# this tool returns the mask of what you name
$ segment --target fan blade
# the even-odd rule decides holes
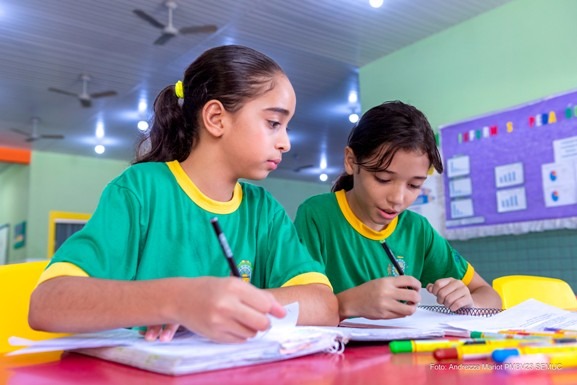
[[[91,107],[92,104],[90,99],[79,99],[82,106],[83,107],[87,107],[85,108]]]
[[[314,168],[314,166],[313,164],[309,164],[307,165],[303,165],[296,168],[292,171],[297,172],[297,173],[307,169]]]
[[[64,139],[64,135],[58,134],[41,134],[39,137],[39,138],[44,139]]]
[[[114,96],[118,94],[116,93],[118,92],[110,90],[112,91],[107,91],[95,93],[90,94],[91,99],[92,98],[96,98]]]
[[[32,142],[37,140],[41,138],[37,136],[31,136],[25,139],[26,142]]]
[[[59,89],[50,87],[48,90],[54,92],[63,94],[73,96],[75,96],[76,98],[77,94],[75,93],[64,90]]]
[[[162,45],[175,36],[174,34],[170,34],[164,33],[153,43],[156,45]]]
[[[194,26],[184,27],[179,29],[179,33],[183,34],[204,33],[212,33],[216,32],[218,28],[217,27],[216,25],[205,25],[201,26]]]
[[[29,136],[31,136],[31,133],[27,132],[26,131],[14,128],[11,128],[11,131],[15,132],[28,137]]]
[[[163,29],[165,28],[165,26],[154,18],[143,11],[141,10],[136,9],[132,12],[142,19],[146,21],[156,28]]]

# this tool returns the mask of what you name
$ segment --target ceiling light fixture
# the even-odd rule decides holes
[[[385,0],[369,0],[369,3],[371,7],[375,8],[379,8],[383,5],[384,1]]]
[[[145,120],[140,120],[137,124],[137,128],[141,131],[146,131],[149,127],[149,123]]]
[[[329,176],[325,173],[321,173],[323,174],[320,174],[319,179],[323,182],[327,181],[328,177]]]
[[[103,154],[105,152],[105,148],[104,145],[99,144],[95,146],[94,151],[98,154]]]
[[[349,115],[349,121],[354,124],[358,122],[359,120],[359,115],[357,113],[353,112]]]

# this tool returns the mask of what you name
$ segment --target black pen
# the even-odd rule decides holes
[[[227,261],[232,275],[236,277],[241,277],[241,276],[235,263],[232,251],[231,250],[226,238],[219,225],[217,217],[211,218],[211,222]]]
[[[394,267],[397,271],[400,276],[404,275],[402,268],[399,264],[391,250],[383,239],[381,243],[381,244],[387,255]]]

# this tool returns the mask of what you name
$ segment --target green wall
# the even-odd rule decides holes
[[[30,177],[28,211],[28,239],[26,249],[26,259],[30,260],[46,258],[47,254],[48,236],[49,210],[72,212],[92,213],[97,205],[101,193],[106,184],[128,166],[126,162],[35,151],[33,151],[30,167]]]
[[[576,47],[577,25],[577,0],[517,0],[449,29],[378,60],[360,69],[360,92],[363,111],[386,100],[397,99],[413,104],[425,113],[434,127],[451,123],[577,88],[577,51]],[[484,278],[490,281],[500,275],[513,274],[529,274],[553,276],[567,280],[577,292],[577,230],[564,230],[515,236],[493,237],[451,243],[471,261]]]
[[[0,162],[0,225],[8,224],[10,226],[8,247],[7,262],[17,261],[25,258],[26,247],[14,249],[13,244],[14,230],[14,226],[27,220],[28,214],[28,206],[29,184],[30,167],[28,165]]]

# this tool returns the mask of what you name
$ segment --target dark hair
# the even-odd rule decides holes
[[[228,45],[213,48],[206,51],[189,66],[184,73],[183,88],[184,97],[180,104],[173,85],[168,86],[159,93],[154,102],[154,114],[151,127],[138,143],[135,163],[159,161],[185,160],[198,141],[199,133],[199,113],[209,100],[219,100],[227,111],[234,112],[240,109],[245,101],[264,93],[275,85],[270,82],[275,74],[284,73],[278,64],[266,55],[248,47],[236,45]]]
[[[437,172],[442,173],[443,169],[441,157],[437,148],[434,133],[425,115],[415,107],[399,101],[389,101],[376,106],[365,112],[359,121],[349,134],[347,146],[351,148],[355,156],[356,164],[371,172],[379,172],[387,169],[396,153],[400,150],[409,151],[417,151],[427,154],[430,162]],[[343,172],[333,184],[332,191],[337,191],[342,189],[349,190],[353,189],[354,177]]]

